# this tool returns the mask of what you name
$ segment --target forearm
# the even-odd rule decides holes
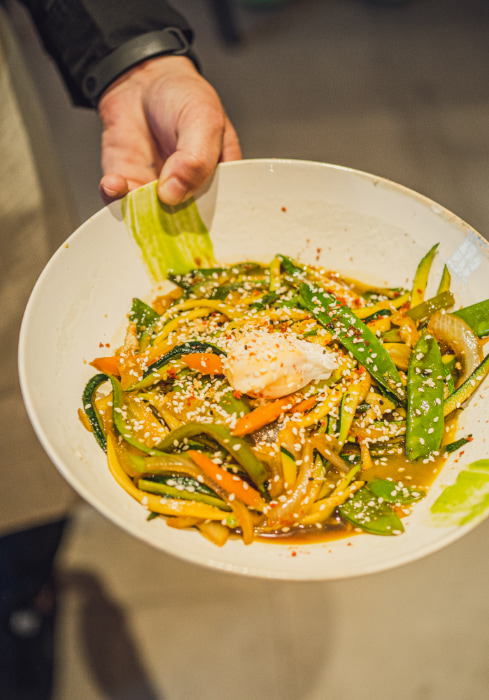
[[[169,53],[178,53],[180,44],[184,53],[193,38],[193,33],[185,19],[164,0],[20,0],[29,11],[46,48],[55,61],[75,104],[83,106],[94,106],[103,82],[130,68],[139,62],[156,55],[164,55],[167,46]],[[170,27],[177,29],[175,35],[163,31]]]

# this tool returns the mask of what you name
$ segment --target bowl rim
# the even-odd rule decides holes
[[[310,573],[306,576],[301,576],[299,571],[282,572],[266,571],[244,564],[230,564],[205,555],[191,558],[172,549],[156,545],[149,536],[136,532],[120,513],[113,513],[109,516],[102,504],[102,498],[98,502],[94,494],[79,483],[74,484],[70,470],[65,468],[45,430],[35,409],[32,389],[27,378],[26,359],[26,343],[31,318],[35,311],[36,297],[45,280],[50,274],[63,250],[75,238],[83,235],[83,229],[109,211],[116,213],[120,211],[120,199],[108,205],[103,206],[73,231],[53,254],[39,276],[32,290],[23,315],[18,344],[18,361],[20,386],[27,413],[39,441],[53,464],[82,497],[106,517],[130,534],[158,549],[188,562],[225,572],[250,576],[257,578],[296,581],[336,580],[378,573],[413,562],[439,550],[459,539],[479,524],[478,520],[459,527],[446,538],[421,547],[417,555],[406,553],[370,568],[367,564],[359,571],[353,574],[328,575],[323,571],[316,576]],[[429,197],[388,178],[346,166],[307,160],[283,158],[252,158],[218,164],[218,170],[242,169],[257,165],[265,168],[302,166],[309,168],[322,168],[352,175],[374,183],[380,183],[387,188],[414,199],[424,206],[435,208],[436,213],[441,215],[461,230],[474,235],[485,248],[489,250],[489,242],[468,223],[445,207]]]

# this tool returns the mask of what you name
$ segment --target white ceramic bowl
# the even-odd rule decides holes
[[[108,472],[105,455],[77,418],[83,387],[93,372],[86,363],[100,354],[99,342],[110,342],[126,316],[133,296],[147,296],[152,286],[122,219],[120,203],[114,203],[85,222],[54,255],[37,283],[27,307],[21,333],[19,362],[22,388],[29,415],[42,444],[55,465],[81,496],[118,525],[151,545],[189,561],[227,571],[262,577],[298,580],[334,579],[379,571],[419,558],[459,538],[483,517],[484,513],[460,526],[457,514],[441,526],[431,515],[430,506],[446,485],[453,483],[459,472],[474,460],[487,459],[489,450],[483,434],[489,419],[489,380],[459,419],[458,435],[473,433],[475,440],[466,446],[463,458],[450,457],[426,499],[415,506],[405,523],[407,532],[397,537],[359,536],[330,543],[295,546],[255,543],[247,547],[240,541],[230,541],[222,548],[215,547],[197,533],[173,530],[161,519],[146,521],[147,512],[118,486]],[[197,197],[198,208],[211,233],[217,260],[225,262],[247,259],[270,260],[278,251],[362,278],[372,278],[390,285],[409,286],[418,262],[433,244],[440,243],[432,277],[438,279],[444,262],[449,263],[457,301],[465,306],[488,297],[489,247],[486,241],[452,213],[421,195],[386,180],[349,169],[319,163],[271,159],[244,161],[219,166],[210,186]]]

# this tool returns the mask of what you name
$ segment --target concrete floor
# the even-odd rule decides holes
[[[460,542],[426,559],[383,574],[339,582],[299,584],[251,580],[200,569],[161,554],[125,534],[86,505],[76,513],[60,558],[63,593],[56,700],[251,700],[379,700],[476,700],[489,697],[489,520]],[[489,236],[489,4],[484,0],[414,0],[401,7],[383,7],[360,0],[295,0],[272,11],[256,10],[236,3],[236,19],[243,38],[239,45],[227,46],[220,38],[206,1],[174,0],[198,32],[197,47],[207,78],[216,86],[240,135],[245,157],[279,156],[327,161],[374,172],[419,190],[456,212],[482,233]],[[99,131],[96,116],[85,110],[72,110],[49,63],[41,59],[21,16],[17,22],[44,96],[62,162],[82,220],[98,209]]]

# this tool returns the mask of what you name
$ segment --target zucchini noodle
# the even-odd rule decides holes
[[[422,259],[414,277],[416,290],[372,287],[277,254],[270,264],[242,263],[172,276],[173,290],[149,303],[134,299],[125,344],[109,357],[96,357],[91,364],[99,371],[85,386],[79,418],[107,453],[109,471],[120,486],[154,517],[164,517],[172,527],[192,529],[221,547],[232,536],[249,545],[254,539],[290,543],[324,540],[363,532],[380,535],[395,535],[403,533],[402,517],[423,497],[447,455],[472,437],[448,444],[457,410],[486,378],[489,368],[480,335],[448,311],[453,299],[446,274],[437,297],[425,301],[424,294],[436,246]],[[476,319],[478,329],[487,301],[471,307],[465,319]],[[464,333],[455,331],[463,323]]]

